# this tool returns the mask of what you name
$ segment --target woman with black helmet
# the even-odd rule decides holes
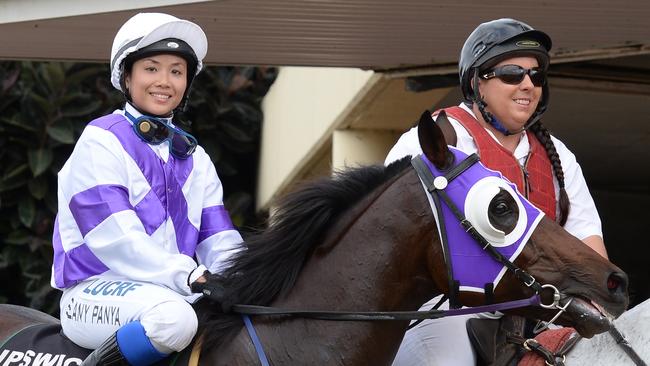
[[[544,33],[514,19],[500,19],[480,24],[468,37],[462,48],[459,63],[460,84],[464,100],[459,106],[447,108],[434,112],[434,117],[443,130],[448,143],[468,153],[478,153],[483,163],[489,168],[500,171],[533,203],[575,236],[606,258],[600,220],[594,203],[575,157],[560,140],[550,135],[540,120],[549,103],[549,91],[546,76],[550,60],[551,39]],[[476,360],[465,329],[466,316],[445,318],[424,322],[407,333],[393,365],[475,365]],[[421,154],[416,129],[412,129],[401,136],[386,158],[388,164],[406,155]],[[422,307],[428,309],[438,301],[432,301]]]
[[[192,283],[204,281],[205,271],[218,272],[241,239],[223,205],[223,190],[212,161],[192,135],[173,125],[174,112],[184,107],[192,81],[201,68],[207,49],[207,39],[201,28],[194,23],[161,13],[140,13],[129,19],[116,33],[111,54],[111,83],[127,98],[124,108],[90,122],[81,135],[72,154],[59,173],[59,209],[53,235],[54,257],[51,285],[63,291],[61,302],[61,323],[65,334],[78,345],[95,350],[82,365],[147,365],[155,363],[174,351],[180,351],[190,343],[197,331],[197,317],[189,303],[197,298],[191,292]]]

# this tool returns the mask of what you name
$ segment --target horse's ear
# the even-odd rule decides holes
[[[429,111],[425,111],[421,116],[418,126],[418,136],[420,145],[425,156],[440,170],[446,170],[453,162],[453,155],[449,150],[443,133],[440,127],[434,121]],[[439,112],[444,114],[444,111]]]

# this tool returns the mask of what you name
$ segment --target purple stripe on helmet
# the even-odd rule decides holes
[[[496,287],[504,270],[503,266],[486,253],[476,241],[465,231],[448,206],[442,203],[442,213],[449,244],[449,248],[454,278],[459,281],[461,287],[470,288],[480,292],[486,284],[493,283]],[[464,209],[466,196],[471,187],[481,179],[490,176],[495,176],[507,182],[519,196],[527,215],[526,228],[521,236],[510,245],[496,247],[494,248],[512,262],[523,249],[533,231],[539,222],[541,211],[535,207],[518,192],[515,185],[511,183],[498,172],[485,167],[482,163],[478,162],[469,168],[465,172],[448,183],[445,191],[461,212],[465,215]],[[457,165],[467,157],[465,153],[450,146],[450,151],[454,154]],[[445,172],[441,172],[424,156],[420,156],[435,176],[442,176]]]
[[[133,209],[129,201],[127,188],[120,185],[99,185],[75,194],[68,205],[82,236],[84,236],[111,215],[117,212]]]
[[[85,244],[76,247],[67,252],[63,248],[59,230],[58,217],[55,220],[53,236],[53,247],[54,251],[53,268],[55,283],[58,288],[68,288],[82,281],[91,276],[105,272],[109,269],[95,256]]]
[[[215,206],[207,207],[203,209],[201,217],[201,223],[198,241],[199,243],[211,236],[220,232],[230,230],[234,230],[234,227],[227,211],[223,205],[219,205]]]

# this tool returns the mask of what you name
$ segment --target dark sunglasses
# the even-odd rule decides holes
[[[157,145],[169,140],[170,154],[179,159],[186,159],[190,157],[196,149],[198,143],[195,137],[188,133],[178,128],[172,126],[162,119],[144,115],[137,119],[129,113],[125,112],[126,116],[133,122],[133,128],[137,136],[142,140],[153,145]]]
[[[504,65],[502,66],[493,68],[480,76],[483,79],[488,80],[496,77],[506,84],[517,85],[521,83],[526,75],[529,75],[534,86],[538,87],[543,86],[546,81],[546,71],[536,68],[526,69],[517,65]]]

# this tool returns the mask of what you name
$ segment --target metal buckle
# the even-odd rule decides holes
[[[520,278],[523,284],[528,287],[531,287],[536,281],[535,277],[531,275],[523,270],[519,268],[515,268],[514,272],[515,276],[516,277]],[[519,276],[518,273],[523,273],[527,276],[528,276],[530,282],[526,282],[526,278],[525,280],[524,278]],[[542,287],[546,286],[547,285],[543,285]],[[544,306],[543,304],[540,305]]]
[[[564,364],[566,360],[566,355],[562,355],[560,356],[554,355],[555,359],[555,360],[552,364],[545,360],[545,364],[549,366],[557,366],[558,364],[558,358],[561,357],[561,359],[559,362],[559,364],[565,365]]]
[[[534,349],[528,344],[530,343],[538,345],[540,343],[535,340],[536,339],[529,338],[524,341],[522,345],[527,351],[531,351]]]

